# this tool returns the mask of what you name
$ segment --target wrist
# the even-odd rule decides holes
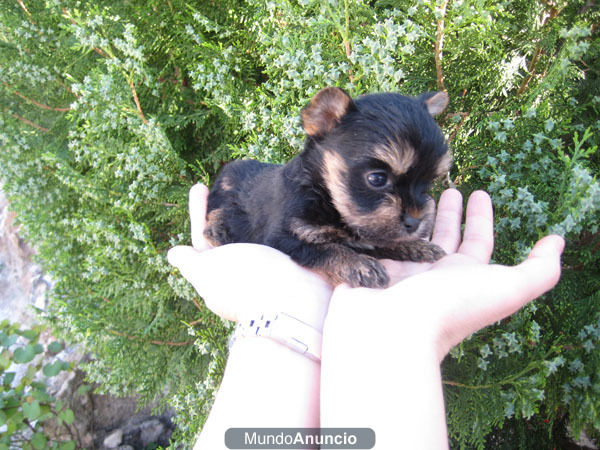
[[[240,319],[235,332],[230,341],[230,346],[237,340],[244,337],[255,338],[266,338],[284,346],[293,351],[314,361],[320,362],[321,358],[322,333],[303,321],[284,312],[277,312],[275,313],[262,313],[248,316]]]
[[[418,293],[411,293],[406,290],[402,292],[391,292],[391,288],[387,290],[365,292],[364,288],[353,288],[343,287],[337,289],[332,297],[324,329],[324,341],[328,341],[330,345],[352,347],[366,351],[370,354],[380,350],[393,356],[407,354],[434,355],[439,353],[439,341],[434,324],[435,315],[422,309]]]
[[[309,358],[280,343],[268,338],[260,336],[256,337],[248,336],[241,336],[232,343],[229,350],[228,365],[241,366],[247,368],[241,372],[247,373],[247,369],[251,367],[255,375],[262,373],[270,373],[269,378],[274,368],[276,373],[292,372],[296,370],[300,367],[307,368],[304,370],[320,370],[320,362]]]

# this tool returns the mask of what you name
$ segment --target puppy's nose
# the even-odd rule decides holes
[[[416,231],[420,225],[421,219],[417,218],[414,217],[409,214],[404,214],[403,218],[403,222],[407,231],[407,232],[412,233]]]

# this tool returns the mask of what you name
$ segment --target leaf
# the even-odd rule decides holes
[[[17,342],[18,336],[13,334],[8,336],[7,336],[6,340],[1,344],[5,346],[8,347],[9,347],[13,345]]]
[[[32,390],[31,393],[32,396],[41,403],[48,403],[52,401],[53,400],[51,396],[45,391],[45,386],[41,389],[37,388]]]
[[[31,341],[36,340],[39,336],[39,331],[34,329],[28,329],[30,330],[25,330],[18,332],[20,335],[30,340]]]
[[[68,441],[62,443],[58,446],[58,450],[74,450],[76,447],[76,445],[74,441]]]
[[[46,437],[43,433],[39,432],[38,432],[33,435],[33,436],[31,440],[31,443],[36,450],[41,450],[45,448],[47,442],[47,438]]]
[[[35,351],[32,345],[28,345],[25,347],[20,347],[15,350],[13,355],[15,363],[23,364],[27,363],[33,360],[35,356]]]
[[[8,350],[4,350],[0,355],[0,369],[5,370],[11,365],[12,353]]]
[[[55,354],[60,352],[63,348],[63,344],[61,342],[55,341],[48,345],[48,351]]]
[[[31,421],[35,420],[39,418],[41,414],[41,410],[39,401],[35,400],[30,403],[23,403],[22,410],[25,417],[26,418]]]
[[[58,360],[53,363],[49,363],[44,366],[43,369],[43,374],[48,377],[53,377],[60,373],[62,369],[62,361]]]
[[[73,411],[70,409],[64,409],[66,410],[62,411],[58,414],[59,419],[63,420],[67,425],[71,425],[74,421],[75,419]]]
[[[76,390],[77,395],[83,395],[92,390],[92,386],[90,385],[83,384]]]
[[[5,372],[4,375],[3,380],[3,384],[6,386],[10,386],[12,382],[13,382],[16,375],[16,373],[14,372]]]

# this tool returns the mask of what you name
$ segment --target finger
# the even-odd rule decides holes
[[[521,272],[523,294],[526,298],[531,299],[538,297],[556,285],[560,277],[561,271],[561,264],[560,257],[564,248],[565,242],[562,237],[555,235],[550,235],[539,240],[531,251],[527,259],[515,268]]]
[[[482,270],[481,275],[473,274],[479,281],[482,292],[489,291],[481,295],[473,295],[468,306],[463,305],[472,312],[471,316],[479,318],[482,322],[478,327],[473,327],[471,332],[502,319],[512,314],[529,302],[545,293],[555,286],[560,278],[561,268],[560,257],[564,246],[564,242],[561,237],[552,235],[539,240],[526,260],[517,266],[511,267],[496,265],[477,267]],[[481,300],[487,297],[487,301]]]
[[[212,262],[210,252],[203,252],[189,246],[177,246],[170,249],[167,254],[167,259],[170,264],[178,269],[183,277],[193,286],[196,291],[205,301],[206,306],[214,312],[224,318],[235,321],[237,320],[237,313],[234,308],[230,308],[231,304],[227,302],[219,301],[225,296],[220,293],[219,289],[223,284],[223,280],[219,279],[219,276],[207,277],[206,274]],[[231,300],[235,300],[236,296],[230,295]]]
[[[446,189],[441,196],[438,204],[436,218],[432,238],[432,242],[443,248],[448,254],[456,252],[460,244],[462,216],[462,196],[458,190],[454,189]]]
[[[196,184],[190,189],[189,196],[189,208],[191,224],[191,237],[193,247],[198,250],[205,250],[211,247],[204,237],[204,232],[206,221],[207,200],[209,192],[208,188],[202,184]]]
[[[451,347],[457,344],[470,334],[507,317],[514,313],[531,301],[553,288],[559,280],[561,271],[560,257],[564,246],[564,240],[558,236],[548,236],[537,242],[526,261],[514,267],[476,264],[471,266],[467,274],[464,267],[457,266],[451,270],[455,270],[454,281],[466,276],[463,285],[469,288],[463,290],[463,295],[459,302],[441,302],[440,309],[447,305],[449,309],[442,317],[443,324],[441,337],[440,359],[444,356]]]
[[[478,299],[473,299],[473,311],[476,312],[478,307],[486,310],[487,314],[482,312],[481,317],[485,319],[483,325],[488,325],[509,316],[520,309],[529,302],[539,297],[551,289],[558,283],[561,272],[561,254],[564,247],[564,241],[560,236],[550,235],[537,242],[527,259],[519,265],[513,267],[499,266],[485,266],[493,269],[493,275],[487,282],[488,289],[493,290],[494,295],[488,296],[489,302],[481,302],[481,295]]]
[[[201,288],[200,281],[200,271],[202,264],[200,258],[201,252],[189,246],[175,246],[168,251],[167,255],[167,259],[170,264],[178,269],[181,273],[196,289]]]
[[[477,262],[488,264],[493,250],[494,243],[493,232],[493,212],[491,200],[488,194],[482,191],[475,191],[470,195],[467,205],[465,227],[462,243],[457,252],[474,258]]]

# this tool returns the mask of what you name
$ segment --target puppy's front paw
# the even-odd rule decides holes
[[[411,241],[404,241],[389,249],[379,249],[373,254],[381,258],[387,258],[402,261],[425,262],[435,262],[447,254],[442,248],[435,244],[422,240],[413,240]]]
[[[208,212],[206,224],[203,234],[205,239],[214,247],[231,243],[232,241],[227,231],[225,219],[225,212],[221,209],[216,209]]]
[[[336,269],[335,277],[341,282],[344,282],[353,287],[384,288],[389,284],[389,277],[386,270],[383,265],[374,258],[363,255],[357,255],[356,257],[347,260]]]
[[[428,245],[422,247],[422,250],[420,254],[421,259],[417,261],[430,262],[434,262],[440,259],[445,256],[446,256],[446,252],[442,248],[435,244],[428,242],[423,242]]]

